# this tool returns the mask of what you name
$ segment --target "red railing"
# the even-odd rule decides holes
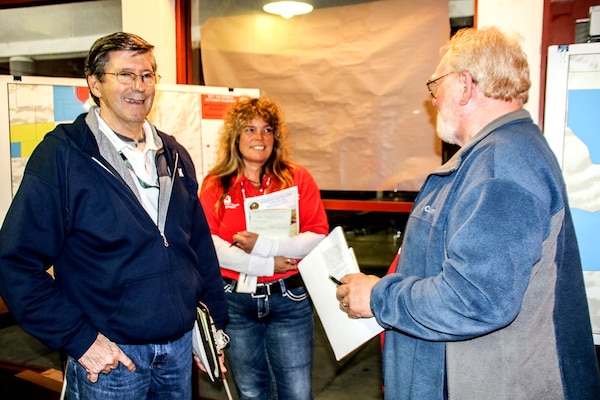
[[[409,213],[413,207],[413,202],[393,201],[363,200],[348,200],[324,199],[322,201],[326,210],[347,211],[371,211],[386,212]]]

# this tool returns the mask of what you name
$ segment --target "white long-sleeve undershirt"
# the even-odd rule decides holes
[[[216,235],[212,235],[213,241],[218,257],[221,266],[228,269],[249,275],[260,276],[272,276],[274,273],[274,257],[279,256],[300,259],[307,255],[326,235],[312,232],[304,232],[297,235],[284,239],[274,240],[259,235],[251,254],[248,253],[224,240]]]

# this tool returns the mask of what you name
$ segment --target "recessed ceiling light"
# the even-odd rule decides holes
[[[268,3],[263,6],[263,10],[268,13],[280,15],[284,18],[288,19],[296,15],[300,15],[309,13],[313,10],[313,6],[310,4],[305,2],[291,1],[279,1],[275,2]]]

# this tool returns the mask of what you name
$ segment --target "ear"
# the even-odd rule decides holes
[[[469,71],[464,71],[459,74],[459,83],[463,86],[462,90],[462,94],[460,100],[460,105],[465,105],[469,102],[473,95],[473,91],[475,90],[475,83]]]
[[[97,98],[101,98],[101,93],[99,89],[99,86],[101,83],[96,76],[97,75],[89,75],[87,78],[88,85],[90,90]]]

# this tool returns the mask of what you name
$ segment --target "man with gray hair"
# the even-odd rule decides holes
[[[542,134],[523,107],[527,101],[530,84],[527,60],[517,41],[492,28],[460,30],[443,49],[442,59],[427,86],[437,110],[437,133],[444,141],[462,146],[455,156],[427,178],[416,200],[407,225],[401,253],[394,272],[382,278],[360,274],[346,275],[336,293],[341,308],[354,318],[374,316],[386,330],[383,353],[385,399],[408,399],[597,399],[600,393],[600,382],[578,248],[561,170]]]
[[[219,329],[227,323],[227,310],[217,258],[206,219],[197,197],[198,187],[194,165],[188,152],[172,137],[156,129],[146,118],[152,107],[158,78],[152,45],[136,35],[119,32],[98,39],[90,49],[85,68],[90,93],[97,105],[70,124],[62,124],[46,135],[29,160],[20,186],[0,230],[0,294],[21,327],[51,348],[68,352],[67,393],[68,399],[192,399],[192,329],[196,316],[196,305],[201,299],[210,309]],[[53,266],[55,280],[46,271]]]

